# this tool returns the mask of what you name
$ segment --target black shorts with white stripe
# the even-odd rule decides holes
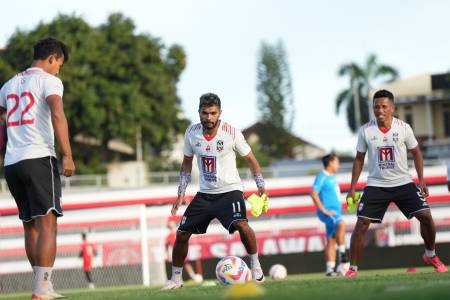
[[[413,183],[409,183],[401,186],[391,187],[385,187],[365,186],[364,193],[358,206],[357,216],[363,218],[369,219],[375,223],[381,223],[381,222],[388,207],[391,202],[395,203],[396,205],[408,219],[412,218],[414,214],[422,210],[430,209],[429,208],[428,204],[422,194],[422,191]]]
[[[190,232],[196,234],[201,234],[206,233],[208,227],[211,221],[216,217],[225,228],[231,233],[235,232],[236,228],[233,226],[233,222],[237,220],[243,220],[248,221],[246,217],[246,209],[245,202],[242,191],[235,190],[229,192],[217,194],[208,194],[198,192],[187,208],[182,218],[181,223],[178,229],[180,231]]]
[[[33,218],[46,215],[52,211],[58,216],[63,216],[60,199],[61,197],[61,185],[60,176],[58,171],[56,157],[47,157],[23,160],[11,165],[5,166],[4,170],[7,183],[10,191],[16,202],[19,212],[19,218],[25,222],[31,221]]]

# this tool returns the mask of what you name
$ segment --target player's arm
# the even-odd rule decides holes
[[[429,195],[428,187],[427,187],[425,182],[423,173],[424,167],[423,157],[419,146],[417,146],[410,150],[412,154],[414,162],[415,168],[418,178],[418,187],[422,190],[423,194],[424,197],[428,197]]]
[[[0,120],[2,123],[6,123],[6,109],[4,107],[0,106]]]
[[[265,183],[263,177],[261,173],[261,169],[259,163],[254,155],[252,151],[250,151],[244,158],[247,162],[254,178],[258,191],[260,195],[266,194],[265,185]]]
[[[46,99],[51,111],[51,118],[55,133],[57,139],[61,149],[62,153],[62,161],[63,175],[67,177],[72,176],[75,170],[75,166],[73,161],[71,148],[69,140],[68,125],[66,117],[64,113],[63,106],[62,98],[57,95],[49,95]]]
[[[318,192],[313,189],[310,193],[310,195],[313,200],[315,206],[325,215],[330,216],[334,215],[335,212],[331,210],[332,211],[328,211],[323,205],[320,199]]]
[[[346,198],[354,198],[355,196],[355,192],[357,183],[363,168],[365,156],[365,152],[361,152],[357,151],[353,165],[352,170],[351,182],[349,191]]]
[[[184,157],[181,166],[179,178],[178,193],[177,197],[174,203],[173,204],[171,212],[172,216],[175,216],[177,211],[180,206],[180,205],[184,203],[185,192],[188,185],[191,177],[192,167],[193,156],[188,156],[184,155]]]

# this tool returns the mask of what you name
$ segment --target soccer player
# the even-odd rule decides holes
[[[54,134],[56,134],[62,153],[62,174],[68,177],[72,175],[75,169],[68,134],[68,125],[63,109],[63,85],[60,79],[56,77],[64,63],[68,60],[68,50],[64,43],[52,38],[47,38],[36,43],[34,47],[34,59],[30,68],[16,75],[4,84],[0,92],[0,112],[6,124],[8,138],[4,163],[5,177],[10,191],[16,202],[19,212],[19,217],[23,222],[26,254],[34,272],[32,299],[54,299],[63,297],[54,292],[51,282],[51,276],[56,254],[57,217],[63,216],[60,202],[61,192],[61,185],[54,146]]]
[[[95,284],[93,283],[91,271],[92,271],[92,262],[93,258],[96,254],[96,250],[93,244],[87,241],[87,238],[86,233],[82,232],[82,241],[81,250],[79,256],[80,257],[82,257],[83,261],[83,270],[85,274],[86,278],[88,282],[88,287],[89,289],[93,289],[95,288]]]
[[[357,266],[363,247],[364,236],[371,222],[381,223],[390,202],[394,202],[404,215],[410,220],[413,216],[419,220],[421,235],[425,244],[425,252],[422,257],[426,264],[433,266],[436,272],[446,272],[447,268],[440,260],[435,252],[435,240],[436,232],[434,222],[428,205],[425,198],[428,197],[428,189],[424,180],[423,171],[423,160],[419,145],[409,124],[393,117],[395,109],[393,94],[386,90],[379,90],[373,96],[373,109],[376,120],[369,121],[359,129],[356,157],[353,166],[351,184],[347,197],[354,197],[356,185],[362,169],[366,152],[368,152],[369,173],[367,185],[357,210],[358,219],[352,235],[350,252],[351,260],[351,265],[346,274],[347,277],[355,277],[358,270]],[[414,184],[408,170],[407,157],[407,149],[412,153],[418,178],[418,186]]]
[[[191,176],[193,156],[196,155],[200,176],[200,190],[186,209],[177,232],[172,258],[172,275],[162,290],[178,289],[182,287],[182,271],[185,258],[188,252],[188,243],[192,234],[202,234],[206,233],[208,225],[216,217],[231,235],[237,230],[250,258],[253,279],[261,284],[265,279],[258,257],[255,234],[248,224],[246,216],[246,207],[243,195],[243,187],[236,166],[236,151],[248,162],[256,183],[260,195],[265,194],[265,184],[261,174],[259,164],[240,131],[220,119],[221,111],[221,100],[216,94],[208,93],[200,96],[199,111],[200,122],[187,128],[185,135],[184,150],[184,158],[181,166],[178,196],[172,207],[171,214],[175,216],[179,207],[184,201],[185,191]]]
[[[344,263],[348,262],[344,241],[345,233],[345,224],[342,219],[341,212],[340,189],[335,175],[339,169],[340,164],[339,159],[335,154],[328,154],[322,158],[324,169],[318,175],[315,180],[310,194],[317,209],[317,215],[322,222],[326,225],[326,229],[327,245],[325,250],[326,268],[326,276],[331,276],[336,275],[335,270],[340,274]],[[336,270],[336,242],[338,246],[337,264],[338,268]]]

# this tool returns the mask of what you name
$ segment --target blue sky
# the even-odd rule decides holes
[[[362,63],[369,53],[375,53],[381,62],[397,67],[402,78],[425,73],[438,73],[450,70],[450,41],[448,37],[450,1],[441,0],[421,1],[381,0],[377,1],[351,0],[332,1],[260,0],[164,0],[159,1],[119,0],[74,0],[70,1],[52,0],[24,0],[8,2],[0,13],[0,47],[5,46],[8,38],[16,29],[31,30],[41,21],[48,22],[59,13],[80,15],[93,26],[104,22],[110,13],[121,12],[135,21],[137,33],[147,33],[159,37],[168,45],[175,43],[181,44],[187,52],[187,67],[178,86],[185,115],[193,121],[198,119],[197,108],[199,94],[210,91],[218,93],[223,102],[223,113],[222,118],[242,129],[250,125],[258,119],[256,100],[256,66],[258,50],[262,41],[274,43],[281,39],[285,44],[292,78],[296,113],[293,131],[299,136],[328,150],[334,149],[354,152],[356,137],[347,130],[345,114],[336,115],[334,101],[338,92],[347,86],[348,80],[337,77],[337,70],[341,64],[352,61]]]

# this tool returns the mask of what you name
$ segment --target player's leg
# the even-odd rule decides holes
[[[198,234],[206,233],[207,228],[212,218],[209,214],[208,207],[210,206],[211,196],[198,192],[187,208],[182,218],[182,220],[177,232],[175,241],[172,252],[172,274],[170,280],[169,279],[161,290],[168,290],[181,288],[183,284],[182,276],[183,268],[188,252],[190,238],[193,233]]]
[[[326,270],[326,276],[331,276],[335,275],[335,271],[334,273],[336,262],[336,239],[335,237],[331,237],[327,239],[327,244],[325,250]]]
[[[366,186],[364,193],[358,205],[357,213],[358,219],[352,234],[350,248],[350,268],[345,275],[350,278],[356,276],[358,268],[357,266],[364,246],[364,237],[371,223],[381,223],[390,202],[393,196],[389,191],[389,189],[370,186]]]
[[[28,222],[23,222],[24,233],[25,245],[26,254],[31,266],[34,267],[36,264],[35,260],[36,258],[36,248],[38,236],[38,232],[34,220],[32,220]]]
[[[22,170],[26,177],[27,185],[27,193],[30,203],[31,217],[33,218],[37,234],[34,273],[35,273],[33,294],[40,296],[44,295],[55,294],[51,282],[51,277],[56,254],[57,228],[57,217],[62,216],[62,212],[60,200],[61,196],[61,185],[59,173],[55,157],[43,157],[45,158],[31,159],[23,162],[22,166]]]
[[[259,257],[257,249],[256,237],[254,232],[252,228],[248,224],[247,220],[237,220],[232,223],[232,227],[239,231],[241,241],[246,249],[250,259],[250,266],[252,273],[253,279],[257,282],[261,283],[265,281],[263,271],[261,265],[259,261]]]
[[[349,267],[349,261],[348,256],[346,251],[345,240],[345,224],[342,220],[337,224],[336,231],[337,255],[337,266],[336,271],[338,274],[345,275],[345,274]]]
[[[359,217],[356,224],[351,237],[350,251],[350,255],[351,269],[357,272],[357,265],[359,261],[364,244],[364,240],[365,234],[370,226],[371,220],[365,218]]]
[[[420,223],[420,230],[425,246],[425,252],[422,259],[428,264],[433,266],[436,272],[446,272],[447,270],[446,266],[441,262],[435,252],[435,243],[436,231],[434,221],[432,217],[430,209],[420,189],[415,184],[411,183],[398,188],[397,195],[395,202],[404,215],[409,219],[416,217]]]
[[[237,230],[239,233],[241,241],[246,249],[250,259],[250,266],[252,273],[253,280],[259,283],[265,282],[265,278],[263,272],[259,259],[255,233],[248,223],[248,219],[246,217],[246,206],[242,191],[237,190],[221,194],[220,198],[214,203],[213,212],[214,215],[229,232],[231,234]]]
[[[335,246],[336,242],[336,220],[334,216],[329,216],[319,212],[317,214],[320,220],[325,224],[326,230],[326,237],[327,243],[325,249],[325,253],[326,271],[325,276],[331,276],[336,275],[334,271],[335,270],[336,262]]]

